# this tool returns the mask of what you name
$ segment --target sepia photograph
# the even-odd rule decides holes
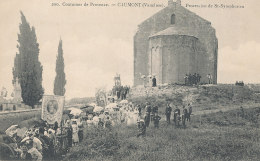
[[[260,32],[259,11],[260,1],[256,0],[22,0],[0,1],[0,161],[28,160],[39,161],[174,161],[260,161]]]

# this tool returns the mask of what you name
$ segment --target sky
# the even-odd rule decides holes
[[[43,87],[45,90],[45,94],[53,94],[53,88],[55,76],[55,65],[59,40],[62,39],[65,64],[65,70],[67,82],[66,87],[66,98],[79,97],[87,97],[94,96],[96,88],[105,87],[109,90],[113,85],[113,78],[117,72],[121,75],[123,85],[133,85],[133,37],[139,24],[163,8],[161,7],[95,7],[74,7],[62,6],[62,2],[71,3],[108,3],[139,2],[163,4],[167,7],[168,0],[9,0],[0,2],[0,88],[6,87],[10,96],[13,89],[12,84],[12,70],[15,55],[18,51],[16,47],[17,45],[17,34],[19,33],[20,11],[22,11],[30,25],[35,27],[40,50],[40,54],[39,59],[43,67]],[[246,83],[260,83],[260,62],[260,21],[259,23],[260,14],[259,10],[260,0],[182,0],[182,5],[210,22],[215,29],[219,44],[218,59],[218,83],[233,83],[238,80],[242,80]],[[186,4],[225,4],[244,5],[245,9],[201,8],[186,7]],[[59,2],[61,6],[50,6],[54,2]]]

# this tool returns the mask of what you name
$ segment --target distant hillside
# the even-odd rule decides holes
[[[94,102],[95,102],[95,97],[85,97],[81,98],[73,98],[67,101],[66,103],[67,105],[80,104],[88,104]]]
[[[211,105],[215,107],[220,105],[237,104],[245,103],[247,102],[256,103],[260,102],[260,97],[258,87],[259,86],[253,85],[238,86],[227,84],[220,84],[218,85],[211,85],[193,86],[167,85],[169,86],[149,87],[146,88],[142,87],[135,87],[131,89],[130,93],[129,100],[137,104],[143,104],[147,101],[155,105],[162,106],[166,106],[166,103],[171,103],[179,106],[186,105],[190,103],[194,106],[199,106],[205,108],[211,108]]]

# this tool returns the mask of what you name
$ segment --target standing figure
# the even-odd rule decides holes
[[[141,116],[141,113],[142,109],[140,105],[137,105],[138,113],[139,116]]]
[[[157,128],[159,128],[159,122],[161,118],[162,117],[158,116],[158,113],[155,113],[155,115],[153,119],[154,123],[154,127]]]
[[[183,110],[182,119],[182,123],[185,128],[186,124],[185,123],[187,118],[188,112],[187,108],[184,106],[183,105]]]
[[[168,126],[170,124],[170,120],[172,109],[168,103],[165,111],[166,119]]]
[[[158,114],[158,106],[153,106],[152,110],[151,111],[151,121],[154,121],[154,119],[153,119],[156,114],[157,112]]]
[[[208,80],[208,84],[211,84],[213,82],[211,81],[212,77],[211,74],[208,74],[207,76]]]
[[[75,145],[79,142],[78,129],[77,121],[72,121],[72,136],[73,144]]]
[[[146,112],[145,118],[144,119],[146,128],[147,127],[149,127],[150,121],[150,113]]]
[[[152,83],[152,87],[156,87],[157,85],[155,76],[153,76]]]
[[[70,120],[67,120],[65,128],[66,128],[67,132],[68,146],[68,147],[72,147],[72,127],[70,123]]]
[[[84,136],[83,131],[83,125],[81,121],[78,126],[79,131],[78,129],[79,142],[82,142]]]
[[[185,81],[185,85],[188,85],[188,75],[186,74],[184,78]]]
[[[187,121],[189,121],[190,123],[190,119],[192,112],[192,107],[189,102],[188,107]]]
[[[180,110],[177,105],[176,108],[174,111],[174,122],[175,126],[178,125],[180,114]]]
[[[145,127],[148,127],[150,122],[150,121],[151,107],[148,102],[146,102],[146,106],[145,109],[146,113],[145,118],[145,123],[147,126]]]

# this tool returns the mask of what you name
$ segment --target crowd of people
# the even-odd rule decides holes
[[[43,160],[53,160],[69,151],[69,148],[75,145],[83,140],[83,121],[82,117],[77,116],[73,116],[71,119],[67,119],[62,121],[60,126],[56,121],[54,124],[48,124],[47,121],[41,120],[37,121],[33,126],[28,129],[24,127],[22,128],[17,125],[13,125],[7,129],[3,138],[4,143],[9,145],[13,148],[16,153],[16,158],[23,160],[35,160],[39,161]]]
[[[114,86],[112,90],[112,95],[114,95],[118,98],[117,99],[125,100],[127,96],[128,92],[129,94],[130,88],[129,86]]]
[[[137,125],[138,131],[137,137],[144,136],[148,127],[149,127],[152,122],[155,128],[159,128],[159,123],[161,119],[158,110],[158,106],[151,106],[148,102],[144,108],[139,105],[135,106],[130,102],[124,100],[117,103],[112,103],[104,107],[94,107],[92,111],[82,111],[82,113],[78,115],[67,115],[62,121],[60,125],[56,122],[53,124],[49,124],[45,121],[41,120],[31,128],[27,129],[23,136],[17,134],[20,128],[20,127],[16,125],[7,129],[6,134],[4,138],[4,142],[12,147],[17,153],[19,159],[24,160],[36,160],[40,161],[44,159],[54,160],[58,155],[58,149],[63,150],[65,153],[69,151],[70,147],[75,146],[84,139],[83,129],[90,130],[93,128],[106,128],[111,130],[113,126],[121,124],[128,126]],[[180,126],[178,120],[182,120],[183,125],[185,126],[185,120],[190,121],[190,116],[192,112],[192,107],[188,103],[188,110],[184,105],[183,107],[181,116],[181,111],[176,105],[176,109],[172,112],[174,116],[173,120],[176,126]],[[168,104],[165,110],[167,124],[170,124],[171,121],[172,107]],[[63,147],[59,147],[58,144],[63,146],[64,142],[67,146]]]
[[[198,85],[200,82],[201,76],[199,74],[195,73],[193,75],[191,74],[186,74],[184,78],[185,82],[185,85]]]

